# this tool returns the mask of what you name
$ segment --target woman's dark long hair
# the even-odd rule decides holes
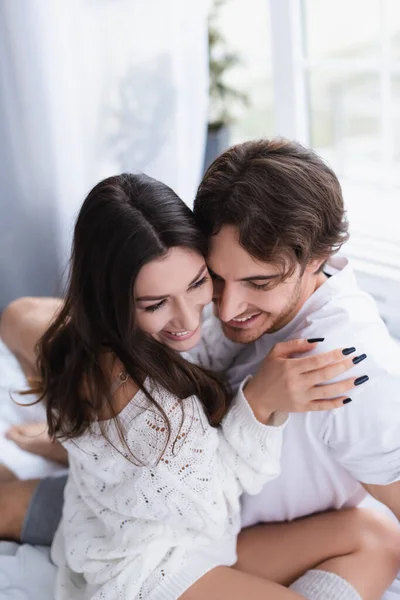
[[[100,357],[108,350],[122,362],[126,371],[163,415],[169,428],[168,418],[143,386],[143,380],[145,375],[182,400],[195,393],[202,403],[211,424],[217,426],[229,407],[229,395],[217,376],[186,361],[176,352],[141,331],[135,323],[134,284],[140,270],[145,264],[166,254],[170,248],[181,247],[204,254],[205,248],[204,240],[194,223],[192,212],[169,187],[143,174],[123,174],[105,179],[93,188],[83,203],[75,226],[69,283],[62,309],[38,343],[38,370],[42,379],[31,390],[39,393],[46,403],[49,433],[52,438],[72,439],[84,434],[105,410],[116,417],[110,394],[110,378],[101,366]]]

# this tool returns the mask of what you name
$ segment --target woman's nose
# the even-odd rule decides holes
[[[179,307],[176,314],[175,319],[179,326],[181,328],[186,331],[194,331],[199,326],[200,322],[200,318],[201,312],[197,306],[189,302],[182,302]]]

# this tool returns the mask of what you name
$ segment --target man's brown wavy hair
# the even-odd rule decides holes
[[[258,260],[279,265],[283,280],[293,273],[298,263],[304,269],[310,260],[321,259],[325,261],[338,250],[348,238],[348,227],[340,183],[332,169],[313,151],[296,142],[279,138],[250,141],[233,146],[216,159],[207,171],[198,190],[194,205],[194,213],[197,225],[207,237],[217,234],[225,224],[238,227],[240,243],[249,254]]]

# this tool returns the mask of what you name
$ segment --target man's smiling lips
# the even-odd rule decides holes
[[[224,324],[228,326],[236,329],[241,328],[247,328],[252,326],[253,324],[258,318],[258,317],[263,313],[259,312],[258,313],[254,313],[251,315],[246,315],[242,317],[237,317],[229,321],[224,323]]]

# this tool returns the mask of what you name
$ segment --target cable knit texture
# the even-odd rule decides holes
[[[363,600],[353,586],[339,576],[333,573],[320,570],[310,570],[304,575],[290,586],[291,590],[297,592],[310,600]]]
[[[119,419],[131,456],[122,442],[114,421],[106,422],[106,439],[96,424],[92,431],[73,441],[65,442],[70,458],[70,474],[66,489],[63,518],[53,543],[52,557],[59,567],[55,600],[135,600],[175,600],[198,579],[214,567],[221,565],[232,566],[236,560],[236,541],[240,526],[240,495],[244,492],[257,494],[265,483],[279,475],[284,418],[280,417],[274,426],[261,424],[257,421],[240,388],[228,414],[219,428],[211,428],[201,404],[194,396],[181,401],[147,379],[144,386],[166,413],[171,423],[171,434],[168,438],[166,425],[160,412],[148,403],[146,395],[140,390],[120,414]]]

